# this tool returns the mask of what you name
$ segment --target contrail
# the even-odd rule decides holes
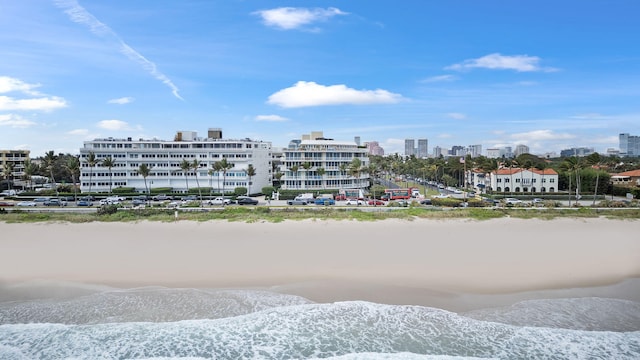
[[[164,74],[157,70],[157,66],[127,44],[109,27],[97,19],[83,7],[78,4],[77,0],[54,0],[55,5],[64,10],[71,20],[76,23],[87,26],[90,30],[94,34],[104,38],[109,38],[118,44],[119,51],[132,60],[140,64],[148,72],[154,77],[162,82],[170,88],[174,96],[181,100],[185,100],[179,94],[179,90],[171,80]]]

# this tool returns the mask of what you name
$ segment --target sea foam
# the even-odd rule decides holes
[[[449,356],[468,358],[528,359],[538,358],[553,359],[579,359],[592,358],[615,359],[640,359],[640,332],[606,332],[517,326],[477,320],[442,310],[417,306],[382,305],[364,302],[341,302],[330,304],[305,304],[277,307],[238,316],[209,320],[190,320],[160,323],[138,322],[82,325],[54,324],[8,324],[0,326],[0,359],[98,358],[117,359],[145,358],[286,359],[341,358],[347,359],[374,358],[361,354],[375,354],[379,356],[404,356],[411,360],[414,355]]]

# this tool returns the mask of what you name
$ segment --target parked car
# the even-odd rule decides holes
[[[515,205],[523,203],[521,202],[523,201],[516,198],[505,198],[504,200],[505,204],[510,205]]]
[[[16,206],[27,207],[34,207],[38,204],[34,201],[21,201],[17,203],[16,202]]]
[[[44,197],[37,197],[39,198],[35,198],[34,200],[37,204],[39,202],[43,203],[49,199],[50,198]]]
[[[314,202],[315,205],[335,205],[335,200],[331,198],[326,198],[318,197],[320,198],[316,198]]]
[[[532,201],[532,203],[534,206],[538,204],[541,204],[545,201],[541,198],[533,198]]]
[[[367,202],[368,205],[377,206],[383,206],[387,204],[384,201],[376,199],[372,199]]]
[[[231,203],[231,199],[222,197],[216,197],[216,198],[206,201],[207,204],[212,205],[230,205]]]
[[[93,205],[93,204],[90,200],[86,199],[81,199],[76,202],[77,207],[78,206],[85,206],[89,207]]]
[[[488,198],[484,198],[480,201],[486,206],[495,206],[499,204],[499,201],[494,199]]]
[[[142,199],[135,197],[132,201],[132,205],[135,206],[145,205],[146,203],[146,199]]]
[[[51,198],[53,199],[49,199],[46,201],[44,203],[45,206],[66,206],[67,204],[66,200],[56,199],[58,198]]]
[[[258,204],[258,200],[252,198],[247,196],[240,196],[236,198],[236,201],[238,205],[256,205]]]
[[[287,200],[287,204],[290,205],[307,205],[308,203],[309,202],[305,199],[300,198],[294,198],[296,199]]]
[[[421,205],[432,205],[432,200],[430,199],[422,199],[420,202]]]
[[[0,207],[8,207],[16,205],[14,204],[16,203],[4,201],[0,201]]]
[[[162,201],[171,200],[173,199],[172,196],[165,194],[159,194],[152,197],[152,200],[157,201]]]
[[[106,205],[116,205],[122,203],[116,198],[106,198],[100,200],[99,203],[101,206]]]
[[[366,204],[364,200],[356,199],[347,199],[345,203],[345,205],[351,206],[352,205],[357,205],[355,206],[364,205]]]

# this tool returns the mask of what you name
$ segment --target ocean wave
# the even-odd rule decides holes
[[[522,301],[507,307],[492,308],[476,310],[462,313],[466,316],[479,320],[497,322],[519,326],[527,326],[561,328],[576,330],[605,331],[640,331],[640,303],[627,300],[604,298],[585,297],[584,298],[550,299],[541,299]]]
[[[13,301],[0,303],[0,324],[35,323],[90,324],[125,322],[170,322],[191,319],[214,319],[241,315],[276,307],[311,303],[311,301],[298,296],[281,294],[267,291],[251,290],[184,289],[156,287],[146,287],[131,289],[112,289],[71,298],[59,298],[22,301]]]
[[[556,359],[602,358],[607,359],[636,359],[640,357],[640,332],[605,332],[516,326],[477,320],[442,310],[417,306],[384,305],[362,302],[342,302],[330,304],[305,304],[272,308],[244,315],[210,320],[190,320],[160,323],[137,322],[84,325],[52,324],[8,324],[0,326],[0,358],[19,359],[86,358],[128,359],[137,358],[179,358],[184,357],[226,359],[308,359],[346,356],[345,359],[359,359],[358,354],[405,354],[455,356],[465,358],[529,359],[535,358]]]

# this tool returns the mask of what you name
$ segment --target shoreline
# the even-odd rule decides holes
[[[11,284],[40,279],[128,287],[151,286],[215,288],[254,288],[298,295],[320,302],[354,300],[421,305],[436,303],[445,308],[459,308],[467,303],[501,298],[506,299],[515,294],[561,292],[572,289],[588,297],[590,287],[596,294],[639,301],[631,295],[639,288],[640,268],[640,242],[635,239],[640,231],[640,220],[574,219],[536,220],[501,218],[490,220],[384,220],[373,222],[318,220],[248,223],[217,221],[202,222],[72,223],[0,224],[0,283]],[[627,283],[622,291],[620,283]]]

